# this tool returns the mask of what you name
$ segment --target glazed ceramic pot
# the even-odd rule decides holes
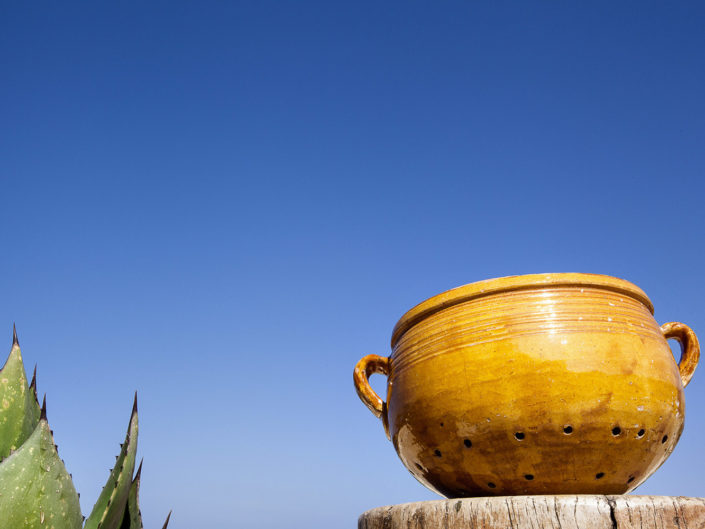
[[[622,494],[646,480],[670,455],[683,429],[685,405],[683,388],[687,385],[699,360],[699,342],[689,326],[673,322],[659,326],[653,318],[653,306],[644,292],[630,282],[603,275],[569,273],[504,277],[466,285],[438,295],[414,307],[401,318],[393,330],[390,357],[367,355],[355,365],[354,380],[359,397],[381,421],[405,467],[425,486],[447,497],[533,494]],[[388,376],[386,403],[373,391],[367,378],[377,372]],[[670,337],[680,342],[682,355],[677,365],[667,341]]]

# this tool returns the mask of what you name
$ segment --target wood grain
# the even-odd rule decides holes
[[[358,529],[701,529],[705,528],[705,498],[657,496],[564,495],[560,496],[516,496],[471,498],[410,503],[377,508],[364,512],[358,520]]]

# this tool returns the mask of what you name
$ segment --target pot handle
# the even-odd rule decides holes
[[[679,322],[669,322],[661,325],[661,330],[666,339],[674,339],[679,342],[681,349],[681,357],[678,366],[683,386],[687,386],[690,381],[697,366],[700,354],[699,342],[695,333],[689,326]]]
[[[354,371],[354,380],[355,388],[360,399],[377,418],[382,418],[386,410],[386,404],[375,392],[369,384],[369,377],[376,373],[385,375],[389,375],[389,358],[371,354],[362,358],[356,365]]]

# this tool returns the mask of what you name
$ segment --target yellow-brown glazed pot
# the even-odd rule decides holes
[[[653,317],[653,306],[643,291],[627,281],[603,275],[568,273],[517,276],[472,283],[438,295],[409,310],[393,328],[391,357],[367,355],[355,366],[354,379],[359,397],[382,422],[404,465],[421,483],[447,497],[534,494],[622,494],[638,486],[664,462],[679,439],[684,424],[684,389],[694,372],[699,356],[699,345],[693,330],[681,323],[667,323],[659,327]],[[389,376],[386,403],[371,388],[367,378],[375,372]],[[683,353],[677,366],[666,339],[678,339]]]

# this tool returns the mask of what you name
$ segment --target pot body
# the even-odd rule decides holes
[[[638,287],[617,278],[584,274],[547,274],[496,279],[460,287],[426,301],[405,314],[394,329],[391,354],[385,367],[388,378],[387,402],[381,414],[393,444],[405,466],[421,483],[447,497],[532,494],[621,494],[638,486],[667,459],[683,430],[685,406],[683,389],[697,362],[697,338],[676,336],[686,347],[680,371],[662,330],[653,318],[651,302]]]

